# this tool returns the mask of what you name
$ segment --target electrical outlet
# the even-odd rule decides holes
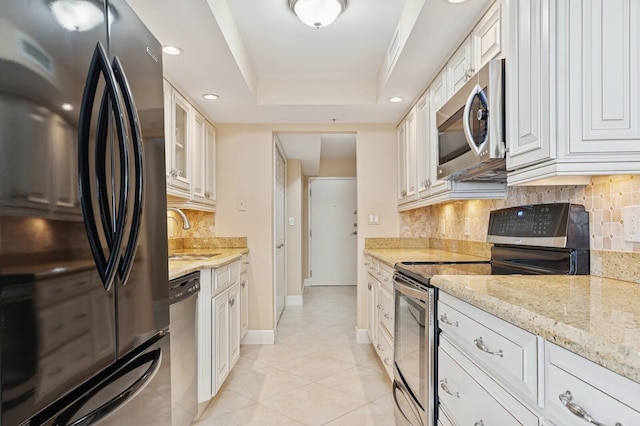
[[[624,241],[631,242],[640,242],[640,207],[636,206],[630,206],[628,207],[624,207],[623,212],[623,227]]]

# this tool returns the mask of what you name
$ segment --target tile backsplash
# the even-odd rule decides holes
[[[490,210],[520,205],[559,202],[569,202],[583,205],[590,213],[591,248],[598,250],[609,250],[631,252],[640,252],[640,243],[625,242],[623,238],[623,206],[640,206],[640,176],[636,175],[594,176],[589,185],[579,186],[534,186],[512,187],[508,189],[507,198],[502,200],[476,200],[460,201],[426,207],[400,213],[400,237],[417,237],[442,238],[485,242]]]
[[[215,237],[215,213],[186,209],[182,209],[191,224],[191,228],[187,230],[183,229],[183,223],[182,219],[177,213],[170,211],[167,212],[167,225],[168,239],[199,238],[206,238]]]

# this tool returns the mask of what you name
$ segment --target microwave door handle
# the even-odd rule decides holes
[[[465,137],[469,146],[470,146],[471,150],[478,154],[479,150],[474,141],[470,126],[471,112],[471,107],[476,96],[482,89],[477,83],[472,90],[466,102],[463,114],[463,128]]]

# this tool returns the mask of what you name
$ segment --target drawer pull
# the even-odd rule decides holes
[[[388,366],[391,367],[392,367],[392,365],[389,359],[385,357],[383,363]]]
[[[380,352],[383,352],[384,350],[380,344],[377,344],[376,347]]]
[[[481,420],[479,421],[474,423],[474,426],[484,426],[484,422]]]
[[[455,321],[453,322],[448,319],[446,314],[442,314],[439,318],[440,322],[441,322],[445,324],[455,326],[453,327],[458,327],[459,325],[458,321]]]
[[[384,307],[380,304],[378,304],[377,307],[377,309],[382,310],[384,310]]]
[[[449,395],[455,397],[455,398],[459,398],[459,392],[456,392],[454,393],[449,389],[447,380],[446,378],[439,381],[440,385],[440,386],[443,391]]]
[[[394,320],[393,319],[390,315],[389,313],[385,313],[384,316],[386,318],[390,320]]]
[[[474,340],[474,342],[475,346],[480,350],[488,354],[493,355],[498,355],[499,357],[503,357],[503,352],[502,350],[496,351],[490,351],[487,346],[483,343],[482,337],[480,337]]]
[[[579,405],[571,401],[573,398],[571,393],[568,389],[564,394],[559,394],[559,400],[571,413],[587,422],[597,426],[604,426],[606,425],[597,421]],[[622,423],[616,422],[614,426],[622,426]]]

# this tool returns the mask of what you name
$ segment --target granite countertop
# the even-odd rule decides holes
[[[174,255],[185,254],[203,256],[211,256],[206,259],[188,260],[169,260],[168,264],[169,272],[169,281],[202,269],[217,268],[240,259],[242,255],[249,252],[248,248],[209,248],[205,249],[184,249],[173,251],[169,255]]]
[[[625,281],[589,276],[481,276],[444,275],[432,277],[431,284],[454,296],[509,322],[635,381],[640,383],[640,285]]]
[[[504,275],[500,276],[478,275],[435,275],[430,283],[439,289],[513,324],[624,376],[640,384],[640,284],[624,281],[592,276],[567,276],[563,275],[543,276]],[[390,265],[398,261],[433,260],[445,253],[448,257],[437,258],[443,260],[474,258],[449,252],[426,249],[370,249],[365,252]]]
[[[427,261],[434,262],[441,261],[458,262],[481,261],[489,261],[489,258],[458,253],[437,249],[425,248],[421,249],[409,248],[411,249],[402,248],[398,249],[365,249],[364,253],[372,256],[378,259],[384,263],[392,267],[398,262],[407,261]]]

